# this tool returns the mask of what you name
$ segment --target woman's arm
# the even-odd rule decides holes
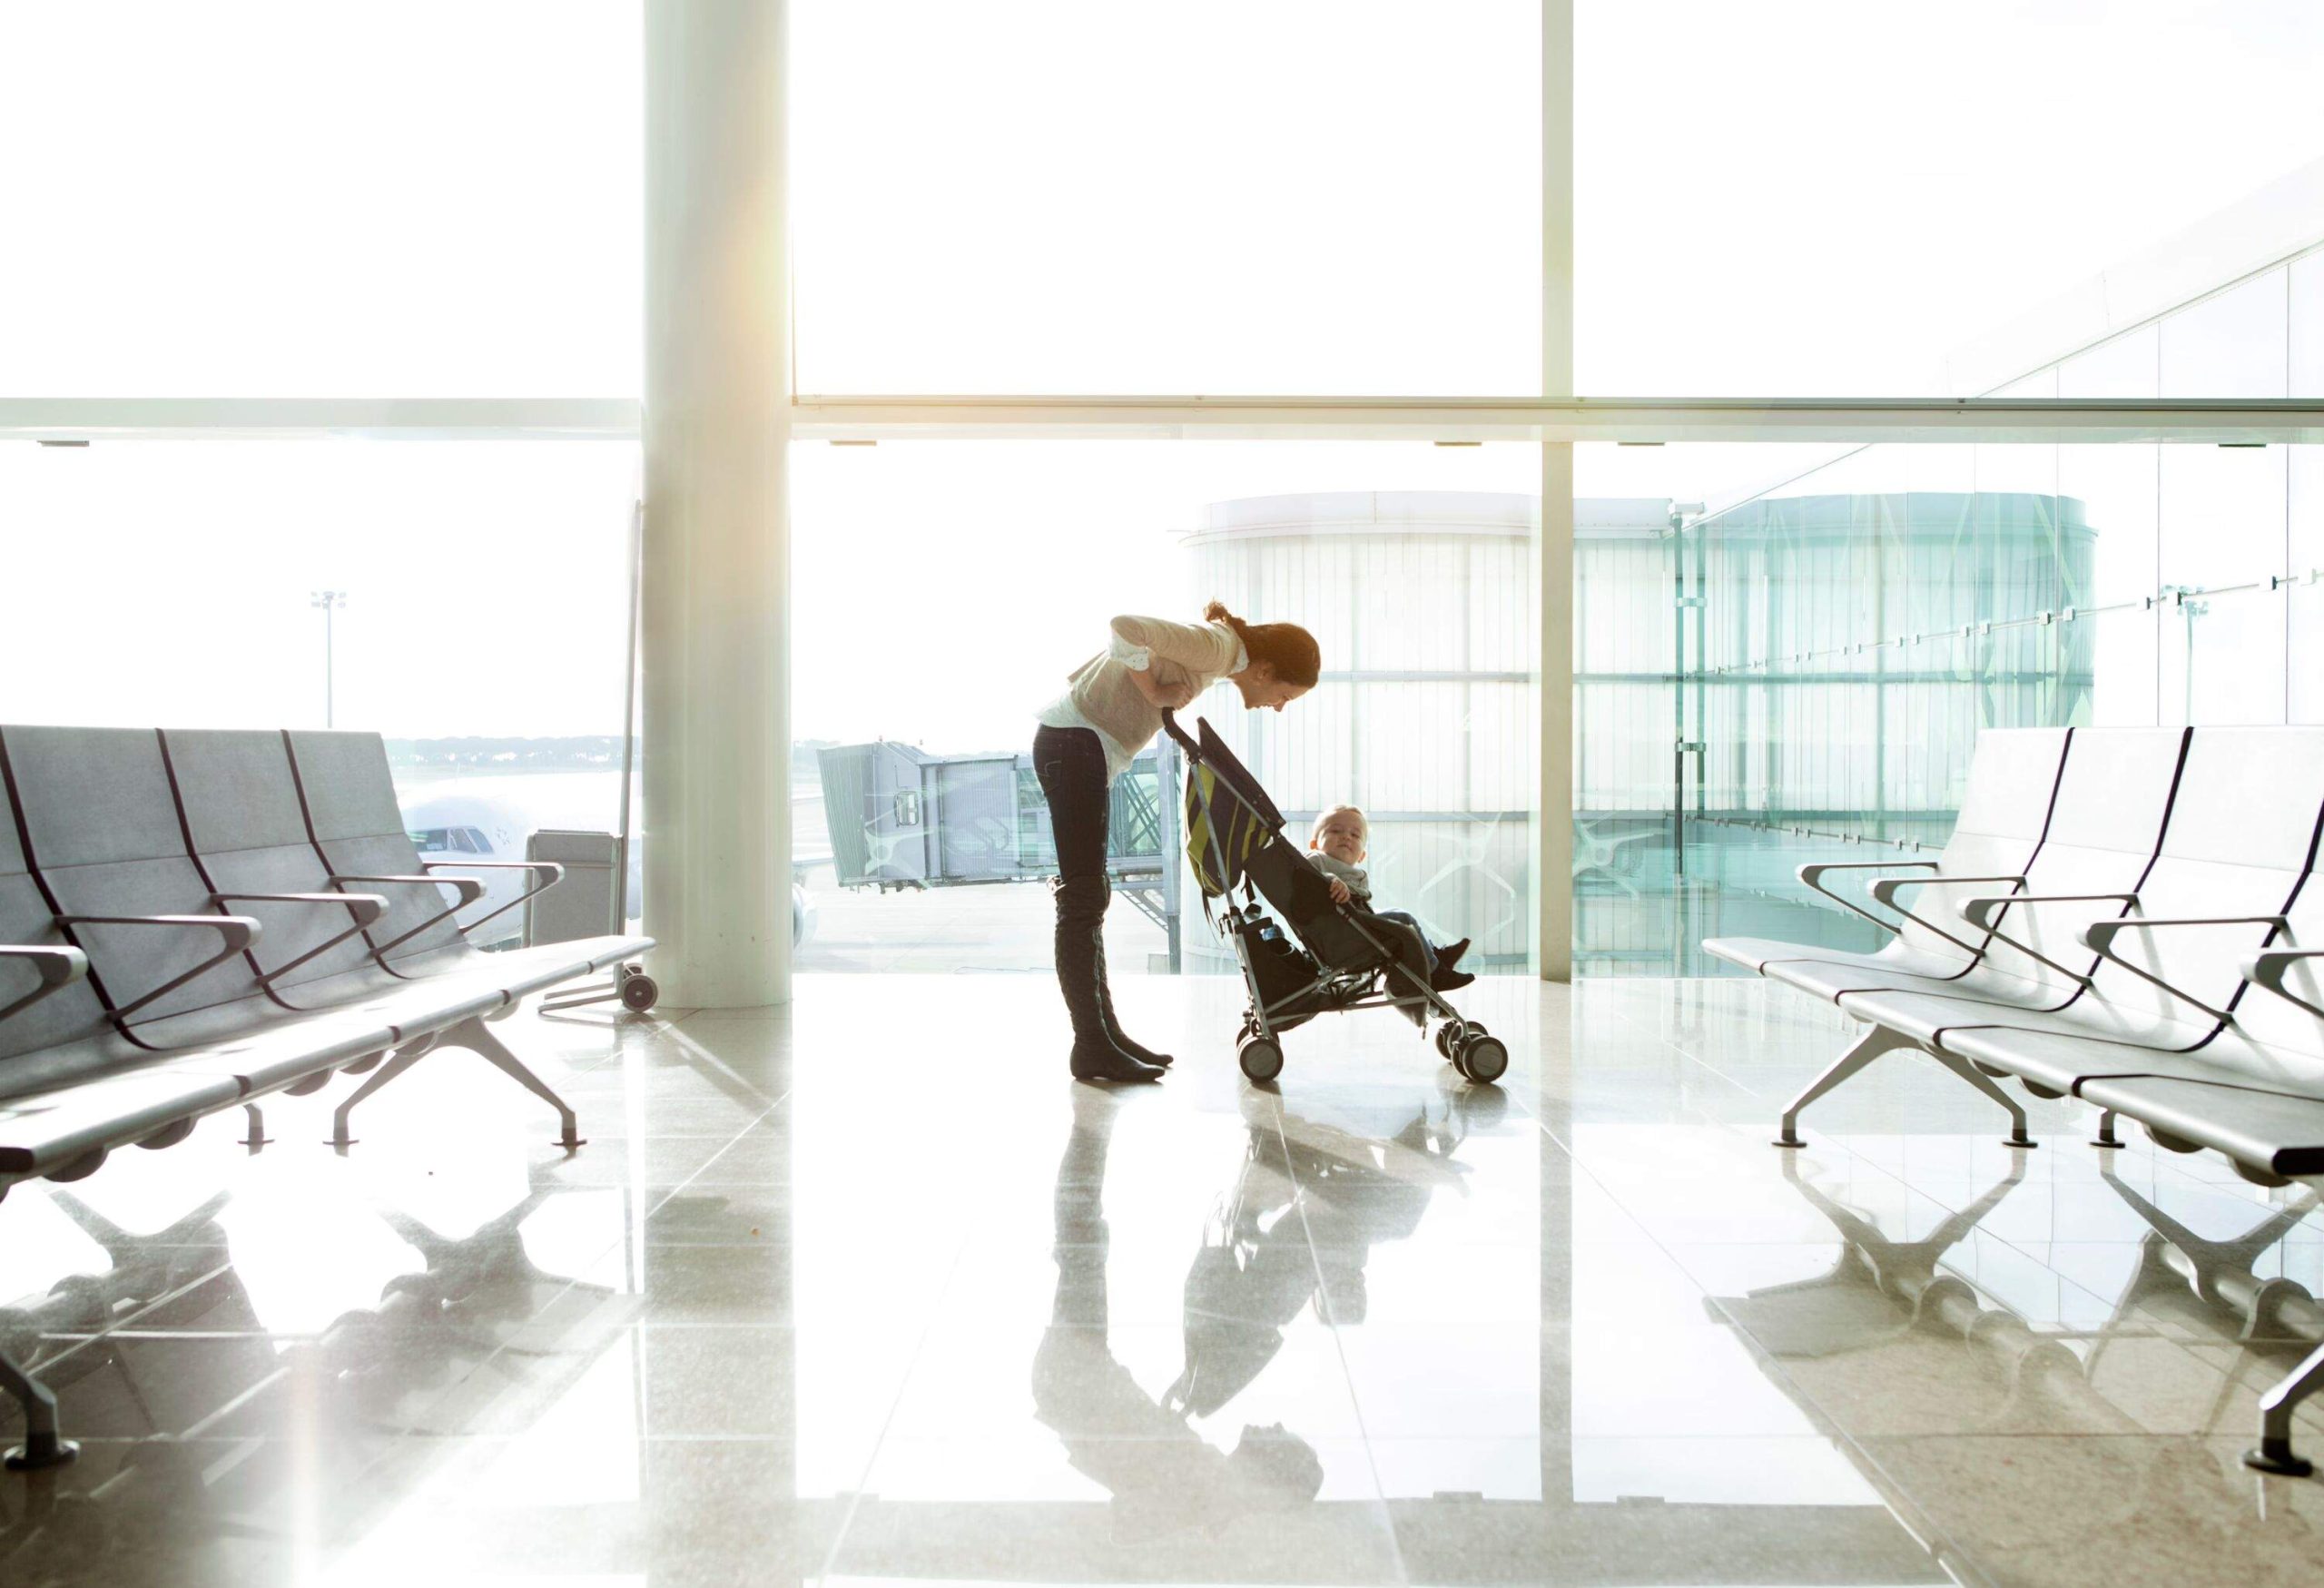
[[[1188,625],[1158,618],[1123,615],[1111,619],[1112,656],[1135,671],[1150,668],[1154,658],[1160,657],[1196,674],[1210,676],[1231,672],[1241,644],[1234,630],[1223,623]]]

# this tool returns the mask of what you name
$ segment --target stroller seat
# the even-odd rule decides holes
[[[1498,1080],[1509,1062],[1505,1046],[1452,1006],[1432,984],[1428,945],[1414,928],[1332,900],[1329,882],[1284,836],[1285,817],[1205,721],[1198,722],[1199,742],[1188,736],[1166,711],[1165,728],[1189,757],[1186,794],[1187,850],[1209,912],[1215,900],[1224,902],[1223,929],[1235,947],[1250,997],[1238,1048],[1241,1069],[1252,1080],[1271,1080],[1283,1068],[1279,1034],[1325,1012],[1372,1007],[1395,1008],[1425,1032],[1432,1014],[1442,1018],[1436,1046],[1464,1079],[1484,1085]]]

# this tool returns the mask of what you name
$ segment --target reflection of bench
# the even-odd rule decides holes
[[[1894,934],[1879,952],[1857,955],[1748,940],[1714,940],[1708,950],[1833,1002],[1873,1029],[1786,1109],[1779,1144],[1795,1147],[1799,1110],[1886,1052],[1906,1048],[1928,1054],[2010,1110],[2014,1145],[2028,1145],[2024,1111],[1994,1081],[2013,1078],[2038,1097],[2079,1096],[2102,1109],[2100,1146],[2112,1146],[2115,1116],[2136,1119],[2171,1150],[2218,1149],[2247,1178],[2270,1186],[2324,1171],[2324,992],[2315,955],[2324,938],[2324,883],[2315,879],[2324,800],[2324,730],[2305,727],[2019,731],[1981,736],[1957,833],[1936,863],[1870,863],[1872,900],[1900,913],[1894,922],[1830,894]],[[2246,1459],[2265,1471],[2306,1472],[2289,1442],[2291,1406],[2324,1383],[2324,1349],[2263,1400],[2262,1445]],[[1807,866],[1801,880],[1817,891],[1835,866]]]
[[[589,974],[653,946],[650,940],[612,936],[486,956],[467,944],[454,913],[482,893],[471,862],[422,865],[401,823],[380,739],[371,735],[0,727],[0,1189],[19,1179],[79,1179],[127,1142],[157,1149],[183,1139],[200,1117],[276,1092],[310,1092],[340,1070],[376,1072],[336,1110],[335,1140],[344,1146],[351,1108],[438,1045],[477,1052],[558,1110],[565,1146],[580,1145],[573,1110],[485,1027],[530,993]],[[40,1465],[71,1456],[56,1433],[53,1396],[3,1356],[0,1385],[25,1405],[30,1437],[11,1465]],[[555,883],[557,867],[527,863],[535,893]]]
[[[101,1249],[61,1277],[42,1272],[21,1298],[0,1290],[0,1344],[69,1397],[83,1430],[120,1442],[95,1494],[47,1506],[48,1486],[32,1487],[11,1518],[0,1504],[0,1583],[31,1564],[74,1561],[76,1581],[134,1577],[153,1536],[199,1550],[211,1533],[280,1545],[310,1513],[284,1502],[346,1484],[375,1484],[378,1434],[468,1427],[487,1415],[497,1427],[526,1427],[574,1388],[635,1320],[637,1298],[611,1286],[537,1267],[523,1255],[522,1226],[562,1189],[554,1165],[535,1165],[525,1198],[463,1237],[445,1237],[390,1205],[373,1212],[424,1260],[349,1232],[371,1258],[305,1274],[292,1293],[245,1284],[226,1227],[231,1193],[220,1191],[161,1229],[132,1234],[63,1189],[52,1204]],[[262,1309],[261,1297],[331,1316],[320,1327]],[[281,1232],[259,1236],[261,1259]]]

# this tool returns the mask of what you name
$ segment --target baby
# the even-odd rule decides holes
[[[1432,986],[1442,992],[1472,983],[1476,977],[1455,968],[1471,942],[1465,938],[1443,949],[1431,943],[1417,920],[1409,912],[1373,910],[1368,875],[1362,863],[1367,853],[1368,823],[1362,810],[1344,804],[1321,812],[1312,829],[1308,858],[1326,878],[1334,903],[1351,904],[1377,917],[1411,926],[1420,938],[1428,957]]]

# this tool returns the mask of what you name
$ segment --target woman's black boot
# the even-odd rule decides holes
[[[1085,1081],[1139,1082],[1159,1080],[1164,1070],[1116,1046],[1108,1035],[1105,1013],[1101,930],[1109,885],[1102,876],[1059,881],[1056,890],[1058,910],[1055,956],[1060,988],[1075,1036],[1069,1060],[1072,1076]]]
[[[1097,945],[1099,1001],[1105,1032],[1115,1048],[1149,1065],[1167,1069],[1174,1061],[1174,1055],[1154,1051],[1132,1039],[1121,1029],[1111,997],[1104,942],[1100,934]]]

